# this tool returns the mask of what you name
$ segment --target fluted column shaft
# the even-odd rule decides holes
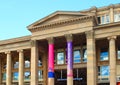
[[[11,69],[12,71],[11,66],[12,61],[11,54],[10,52],[6,52],[7,56],[7,72],[6,77],[7,75],[6,79],[7,77],[6,81],[6,85],[12,85],[12,74],[10,73],[12,73]]]
[[[110,66],[110,85],[116,85],[116,50],[115,46],[117,46],[115,44],[116,36],[113,36],[108,38],[109,40],[109,51],[110,63],[109,62]]]
[[[38,44],[36,40],[32,40],[34,41],[31,41],[31,85],[38,85]]]
[[[88,31],[87,33],[86,31],[87,41],[87,85],[97,85],[97,81],[96,72],[96,56],[95,43],[94,32],[92,31]]]
[[[19,54],[19,85],[24,85],[24,59],[23,50],[18,50]]]

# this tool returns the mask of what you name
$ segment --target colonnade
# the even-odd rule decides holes
[[[97,70],[96,58],[96,51],[94,33],[93,31],[88,31],[90,32],[86,32],[87,51],[87,58],[88,56],[87,65],[87,85],[97,85],[97,75],[96,68]],[[116,51],[115,44],[116,36],[110,36],[112,37],[108,37],[109,43],[109,48],[110,68],[110,85],[116,85]],[[30,84],[33,85],[38,85],[38,44],[36,40],[34,40],[32,41],[31,50],[31,77]],[[67,43],[67,59],[68,57],[67,66],[67,85],[73,85],[73,48],[73,39],[71,34],[67,35],[65,35]],[[49,38],[48,41],[48,79],[46,79],[47,85],[54,85],[54,80],[55,76],[54,69],[54,38]],[[6,85],[12,85],[12,62],[11,53],[12,52],[8,51],[4,53],[7,55],[7,67],[6,71],[7,73]],[[24,85],[24,57],[23,50],[19,50],[16,52],[19,52],[19,85]]]

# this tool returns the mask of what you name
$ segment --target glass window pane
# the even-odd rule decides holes
[[[42,66],[42,61],[41,57],[39,57],[38,64],[39,67]]]
[[[101,76],[109,76],[109,66],[101,66],[100,70],[101,74]]]
[[[109,15],[106,15],[106,23],[109,23],[110,22],[110,18]]]
[[[102,20],[101,23],[104,24],[105,24],[105,18],[106,17],[102,16]]]
[[[114,14],[114,22],[116,22],[120,21],[120,13],[116,13],[118,14]]]
[[[6,80],[6,73],[3,73],[3,78],[1,79]]]
[[[40,70],[38,72],[38,77],[39,79],[43,79],[43,72],[44,71]]]
[[[86,62],[87,62],[87,50],[85,48],[83,51],[83,61]]]
[[[78,63],[81,62],[80,50],[79,52],[79,50],[75,50],[74,53],[74,63]]]
[[[101,50],[100,57],[100,59],[101,61],[108,60],[108,51],[106,50]]]
[[[24,74],[25,80],[29,80],[30,78],[30,72],[26,71]]]
[[[58,54],[57,52],[57,64],[64,64],[64,53],[63,52],[59,52]]]
[[[18,80],[18,72],[14,72],[13,75],[13,80]]]
[[[120,46],[118,49],[118,59],[120,59]]]
[[[29,68],[30,66],[30,61],[29,60],[25,60],[25,68]]]
[[[14,65],[14,69],[18,68],[19,66],[19,62],[15,62]]]

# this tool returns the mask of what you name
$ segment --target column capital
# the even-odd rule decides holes
[[[18,51],[16,52],[23,53],[23,49],[18,49],[20,50],[16,50]]]
[[[37,43],[37,40],[31,40],[30,44],[31,42],[31,47],[35,47]]]
[[[67,34],[65,35],[67,42],[69,42],[73,40],[73,35],[71,34]]]
[[[47,39],[49,44],[53,44],[54,42],[54,37],[48,37]]]
[[[6,51],[5,54],[11,54],[11,51]]]
[[[92,30],[90,31],[86,31],[85,33],[87,38],[92,38],[94,34],[94,31]]]
[[[112,39],[116,40],[117,36],[110,36],[106,39],[111,40]]]

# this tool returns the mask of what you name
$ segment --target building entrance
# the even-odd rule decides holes
[[[74,85],[87,85],[87,69],[85,68],[75,68],[77,69],[73,69],[73,81]],[[67,70],[66,69],[62,70],[64,69],[60,70],[56,70],[55,73],[55,85],[67,85]]]

